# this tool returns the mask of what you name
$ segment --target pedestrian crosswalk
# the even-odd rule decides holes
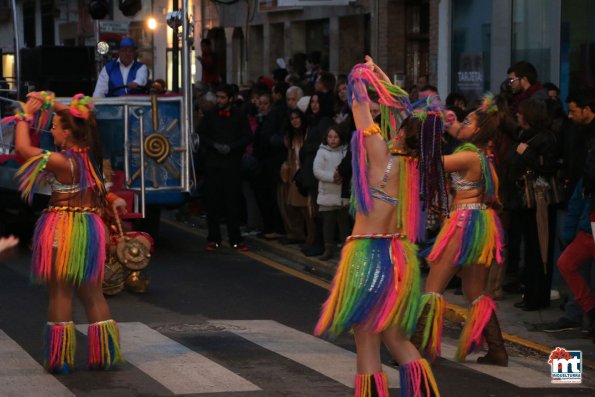
[[[245,373],[239,374],[229,368],[221,361],[188,347],[166,335],[167,330],[160,332],[141,322],[119,322],[123,354],[128,364],[119,372],[124,372],[134,367],[161,385],[173,395],[197,395],[211,393],[239,393],[266,392],[260,379],[253,379]],[[322,379],[330,379],[343,387],[344,393],[353,387],[353,377],[355,369],[355,354],[332,343],[271,320],[210,320],[209,325],[210,333],[214,329],[219,333],[233,336],[267,351],[280,359],[288,360],[318,373]],[[0,329],[0,396],[72,396],[76,395],[60,379],[44,372],[41,364],[37,361],[20,345]],[[460,365],[468,370],[480,372],[520,388],[552,388],[548,374],[514,361],[506,368],[474,364],[470,360]],[[391,388],[399,388],[399,374],[395,368],[384,366]],[[442,347],[444,358],[453,357],[456,349],[454,341],[445,340]],[[86,334],[88,325],[80,324],[76,329],[82,334]],[[274,366],[274,362],[269,362],[267,366]]]

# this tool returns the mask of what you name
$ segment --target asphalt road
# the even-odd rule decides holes
[[[114,317],[120,324],[123,350],[127,361],[120,369],[110,372],[87,371],[86,366],[86,321],[82,307],[75,304],[74,320],[79,326],[76,360],[77,372],[64,376],[48,375],[41,369],[42,329],[45,321],[47,298],[43,287],[30,285],[28,277],[30,254],[24,249],[9,263],[0,266],[0,396],[172,396],[353,396],[351,385],[355,365],[353,339],[347,334],[332,342],[313,337],[312,332],[320,306],[328,293],[320,286],[273,267],[293,266],[281,258],[260,259],[259,253],[242,254],[225,247],[214,253],[203,252],[204,239],[198,235],[168,224],[162,224],[162,234],[148,272],[151,282],[148,292],[142,295],[124,292],[108,299]],[[453,361],[456,334],[446,333],[443,348],[443,357],[433,365],[442,396],[524,396],[541,396],[594,395],[592,372],[583,371],[583,385],[551,385],[549,366],[540,359],[512,351],[511,368],[501,368],[476,365],[472,355],[464,365]],[[391,382],[391,394],[398,394],[398,371],[390,367],[388,354],[383,354]]]

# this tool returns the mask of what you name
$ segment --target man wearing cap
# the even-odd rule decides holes
[[[129,37],[123,37],[120,42],[119,47],[119,58],[111,61],[106,64],[100,72],[94,92],[92,97],[113,97],[134,94],[139,94],[144,92],[138,88],[146,86],[148,74],[147,67],[143,63],[136,61],[136,48],[134,40]]]

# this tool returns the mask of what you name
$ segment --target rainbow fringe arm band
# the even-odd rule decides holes
[[[89,281],[102,281],[104,271],[106,238],[104,225],[97,209],[84,207],[48,207],[41,216],[37,222],[34,233],[33,246],[32,279],[41,282],[46,282],[52,277],[71,282],[74,286]]]
[[[418,321],[418,327],[423,324],[421,345],[419,347],[420,352],[427,354],[433,361],[441,355],[441,338],[446,307],[446,303],[442,295],[438,293],[431,292],[423,294],[420,313],[420,317],[425,316],[422,321]]]
[[[484,183],[484,192],[485,202],[492,206],[500,204],[499,193],[499,180],[493,164],[484,153],[471,143],[466,143],[456,148],[455,153],[463,151],[472,151],[478,153],[480,157],[482,174],[482,180]]]
[[[400,397],[440,397],[440,395],[433,373],[428,362],[424,359],[419,359],[400,366],[399,370],[400,374]]]
[[[342,251],[341,258],[334,278],[329,296],[323,307],[314,332],[316,336],[325,335],[333,338],[354,326],[368,332],[379,333],[390,327],[397,326],[407,335],[411,334],[414,328],[418,312],[420,292],[420,277],[416,246],[411,243],[401,234],[375,234],[373,235],[355,235],[349,237]]]
[[[45,327],[44,334],[44,367],[50,372],[64,374],[71,372],[74,368],[74,360],[76,344],[76,335],[74,323],[71,321],[58,323],[48,322]]]
[[[388,380],[386,374],[382,371],[372,374],[355,374],[355,397],[389,397],[388,384]]]
[[[106,320],[90,324],[88,329],[89,347],[88,364],[90,369],[96,369],[109,370],[119,363],[123,361],[120,349],[120,338],[118,328],[116,322],[111,319]]]
[[[459,338],[458,348],[455,356],[458,361],[464,361],[468,354],[479,351],[482,347],[484,342],[483,331],[490,318],[496,309],[494,301],[488,295],[480,295],[472,304],[470,313],[466,321],[462,332]]]
[[[16,174],[19,179],[19,189],[21,192],[21,198],[31,204],[34,195],[38,190],[43,179],[41,177],[44,175],[46,167],[51,155],[51,151],[44,150],[39,154],[28,159],[19,169]]]
[[[458,248],[455,256],[453,265],[458,267],[476,264],[490,266],[495,259],[497,264],[502,264],[503,242],[503,230],[498,216],[494,210],[490,208],[483,209],[456,209],[450,212],[450,216],[443,225],[431,251],[427,258],[430,263],[437,261],[441,256],[449,244],[456,244]]]

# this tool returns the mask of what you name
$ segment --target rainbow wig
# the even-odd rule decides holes
[[[400,397],[440,397],[440,395],[433,373],[428,362],[422,358],[405,364],[400,366],[399,370],[400,374]]]
[[[74,369],[74,360],[76,344],[76,333],[73,321],[56,323],[52,322],[46,323],[44,334],[44,366],[49,372],[53,373],[66,374],[70,372]]]
[[[388,384],[388,380],[386,374],[381,371],[371,374],[356,374],[355,379],[355,397],[389,397]]]
[[[469,316],[466,321],[462,332],[459,338],[459,343],[455,357],[459,361],[465,361],[466,356],[471,353],[479,351],[483,347],[484,341],[483,332],[485,327],[496,308],[493,299],[486,295],[480,295],[472,304]]]
[[[422,301],[420,311],[420,316],[424,316],[422,335],[421,345],[416,347],[433,361],[441,355],[441,339],[446,307],[446,303],[442,295],[438,293],[426,293],[422,295]]]
[[[420,299],[420,273],[416,246],[408,241],[404,235],[398,234],[387,235],[355,235],[348,238],[341,255],[341,259],[333,280],[330,293],[324,305],[314,332],[317,336],[324,335],[334,338],[354,326],[367,332],[378,333],[396,325],[406,335],[410,335],[415,327]]]
[[[120,349],[120,336],[116,322],[111,319],[98,322],[89,325],[88,330],[89,347],[88,364],[90,369],[96,369],[109,370],[119,363],[123,361]]]

